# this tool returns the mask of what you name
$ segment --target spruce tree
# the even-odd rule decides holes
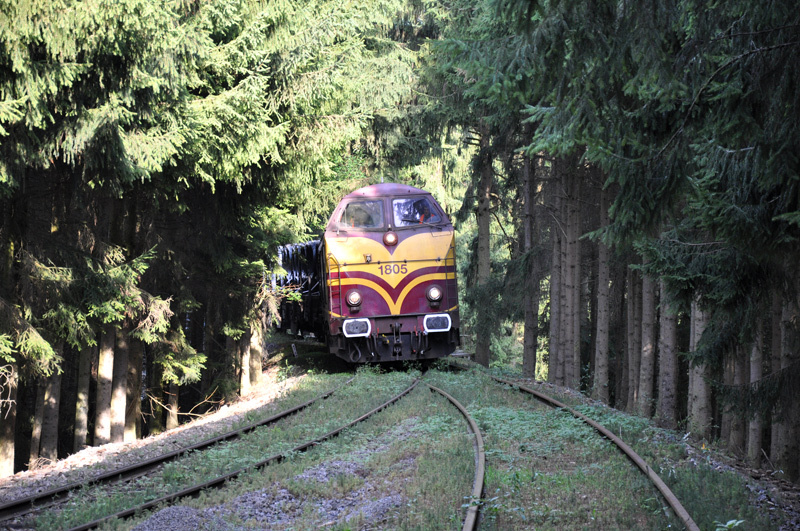
[[[88,3],[65,0],[58,2],[11,3],[0,8],[0,211],[0,326],[3,390],[13,381],[29,388],[58,369],[60,360],[50,342],[64,340],[70,348],[85,352],[99,341],[100,331],[130,330],[128,345],[148,344],[148,373],[161,375],[153,384],[178,386],[199,379],[207,364],[200,342],[182,335],[178,315],[199,311],[215,298],[231,301],[214,333],[239,337],[264,320],[263,286],[276,245],[297,237],[325,216],[341,191],[353,187],[354,179],[337,179],[336,162],[366,137],[367,164],[379,167],[381,153],[388,150],[383,138],[369,138],[374,123],[399,121],[398,104],[411,98],[415,52],[397,43],[395,19],[409,7],[402,1],[340,3],[322,0],[303,4],[220,0],[198,4],[133,0]],[[140,370],[137,356],[131,355],[116,370],[116,403],[129,402],[126,434],[134,430],[129,413],[138,409],[138,385],[122,375]],[[84,444],[86,402],[99,396],[83,397],[77,401],[76,447]],[[105,423],[99,422],[98,443],[107,439]],[[107,397],[103,392],[99,411],[102,421]],[[3,431],[2,448],[7,449],[11,435]],[[3,450],[3,472],[12,457]],[[32,407],[22,403],[26,419]],[[24,285],[15,282],[18,278],[32,279]],[[115,426],[122,426],[119,409]]]

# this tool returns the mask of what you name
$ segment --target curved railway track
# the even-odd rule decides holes
[[[644,460],[627,444],[605,427],[569,406],[541,392],[499,377],[488,375],[494,380],[519,389],[554,407],[562,409],[567,411],[593,428],[609,440],[625,454],[653,484],[661,494],[678,517],[683,523],[688,531],[700,531],[697,525],[675,495],[663,481]]]
[[[142,511],[164,504],[172,503],[180,499],[195,496],[205,489],[222,487],[227,482],[246,472],[260,469],[271,464],[280,462],[290,455],[305,451],[321,443],[338,435],[345,430],[367,419],[382,410],[398,401],[412,391],[418,384],[420,380],[416,379],[409,387],[380,405],[349,423],[319,437],[296,446],[290,450],[273,455],[255,464],[218,477],[206,482],[184,489],[180,491],[101,518],[73,528],[69,531],[81,531],[95,528],[111,520],[128,518]]]
[[[418,385],[421,380],[415,379],[407,388],[370,411],[330,432],[248,466],[176,492],[71,528],[71,531],[94,529],[115,519],[124,519],[139,514],[143,511],[168,504],[173,504],[180,499],[197,496],[202,490],[222,487],[229,481],[247,472],[253,471],[281,461],[292,455],[308,450],[315,446],[340,434],[344,431],[366,420],[411,393]],[[427,384],[430,391],[438,393],[449,401],[465,419],[472,437],[475,470],[468,504],[463,515],[463,531],[473,531],[477,528],[481,496],[484,488],[485,460],[483,437],[475,421],[455,398],[440,388]],[[310,405],[316,401],[330,396],[335,390],[331,390],[313,400],[237,431],[239,433],[273,422]],[[216,441],[233,438],[233,434],[227,434],[193,446],[193,448],[206,448]],[[164,462],[169,456],[161,456],[160,460]],[[113,473],[106,473],[103,477],[110,477]],[[52,496],[52,491],[43,496]],[[132,467],[126,467],[125,473],[130,473],[127,469]],[[17,500],[14,504],[19,504],[22,500]],[[140,470],[140,475],[147,472]],[[117,470],[118,475],[123,471]]]
[[[510,386],[533,396],[537,399],[553,407],[563,409],[590,426],[620,449],[631,462],[647,477],[660,493],[678,518],[679,518],[688,531],[700,531],[698,526],[675,495],[653,469],[627,444],[605,427],[569,406],[541,392],[512,381],[484,373],[497,382]],[[451,361],[450,366],[462,370],[477,369],[464,367]]]
[[[410,393],[421,382],[417,378],[412,384],[395,396],[356,419],[326,434],[250,465],[205,482],[72,528],[75,531],[95,528],[113,519],[123,519],[159,505],[171,504],[182,498],[197,496],[203,489],[218,488],[244,473],[262,468],[281,461],[293,454],[305,451],[368,419]],[[625,455],[653,484],[686,528],[691,531],[699,530],[697,525],[675,496],[661,479],[633,449],[608,429],[569,406],[539,391],[513,381],[486,374],[498,383],[512,387],[553,407],[565,410],[591,427],[621,450]],[[220,442],[234,439],[261,426],[267,426],[302,410],[321,400],[327,398],[351,382],[352,378],[339,387],[328,391],[311,400],[265,419],[244,427],[158,457],[106,473],[92,479],[90,483],[96,485],[128,480],[147,474],[161,465],[191,451],[205,449]],[[449,401],[465,419],[473,436],[475,471],[472,489],[464,518],[462,531],[472,531],[477,529],[485,476],[485,453],[483,437],[477,425],[465,408],[455,398],[439,388],[426,383],[430,390],[441,395]],[[56,504],[85,483],[74,483],[33,496],[12,501],[0,506],[0,528],[5,521]],[[451,362],[451,367],[463,370],[471,368]]]
[[[354,378],[351,378],[339,387],[327,391],[308,401],[262,420],[255,422],[243,427],[174,451],[130,465],[106,472],[93,478],[79,482],[75,482],[31,496],[14,500],[0,505],[0,524],[51,506],[58,503],[66,498],[73,492],[88,485],[102,485],[128,481],[147,474],[164,464],[174,460],[192,451],[202,450],[222,442],[233,440],[260,427],[268,426],[305,409],[317,402],[325,399],[352,382]]]
[[[482,434],[473,418],[470,416],[465,407],[461,404],[453,397],[444,391],[427,383],[430,389],[440,394],[446,398],[456,407],[467,422],[470,430],[474,434],[473,444],[475,451],[475,465],[476,469],[473,483],[473,487],[470,499],[473,501],[469,505],[463,525],[462,531],[474,531],[477,527],[480,505],[478,502],[482,496],[484,486],[485,468],[485,452]]]

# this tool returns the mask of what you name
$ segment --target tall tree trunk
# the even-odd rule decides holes
[[[609,326],[611,309],[610,304],[610,266],[609,249],[601,240],[598,244],[598,268],[596,324],[594,364],[595,369],[594,374],[593,397],[607,404],[610,402],[609,389]],[[600,200],[600,212],[601,226],[609,225],[608,208],[608,190],[602,189]]]
[[[780,372],[782,360],[782,317],[783,305],[781,293],[777,291],[773,293],[771,317],[771,347],[770,370],[771,374],[776,375]],[[777,412],[773,415],[770,430],[770,460],[774,466],[777,461],[777,457],[779,453],[779,445],[782,444],[781,437],[781,431],[782,429],[780,416]]]
[[[753,467],[759,467],[761,463],[762,442],[762,422],[760,413],[755,413],[750,420],[748,425],[747,458],[748,463]],[[756,384],[762,379],[763,347],[763,329],[760,317],[756,324],[756,332],[754,341],[750,351],[750,384]]]
[[[150,415],[148,419],[148,433],[151,435],[162,433],[165,429],[163,399],[165,395],[164,388],[164,384],[162,380],[163,374],[163,368],[160,364],[152,362],[152,354],[148,357],[149,371],[148,375],[150,391],[158,400],[149,399],[149,405]]]
[[[263,341],[264,333],[262,320],[260,320],[253,325],[250,342],[250,383],[251,387],[257,387],[261,383],[262,361],[264,354]]]
[[[572,291],[570,299],[570,318],[571,328],[569,333],[571,350],[572,380],[570,384],[574,389],[580,389],[581,385],[581,323],[582,313],[581,296],[582,292],[581,273],[581,257],[580,234],[581,223],[580,198],[580,177],[577,172],[577,163],[571,164],[569,170],[572,181],[572,196],[570,200],[570,237],[568,250],[569,254],[569,265],[572,278]]]
[[[142,342],[131,338],[129,346],[129,360],[128,360],[126,400],[127,404],[126,411],[124,438],[124,442],[129,442],[134,441],[141,436],[141,411],[142,371],[144,350],[144,346]]]
[[[572,188],[567,163],[564,159],[558,159],[553,163],[554,171],[563,184],[563,195],[561,199],[560,217],[564,230],[564,236],[561,243],[561,313],[559,327],[561,362],[563,366],[563,380],[560,384],[566,386],[572,386],[574,377],[573,364],[574,337],[573,333],[574,303],[574,274],[572,260],[572,247],[571,243],[573,227],[570,216],[572,212],[571,197]]]
[[[107,444],[111,439],[111,412],[112,386],[114,371],[114,349],[116,334],[114,324],[106,324],[103,329],[100,338],[98,365],[98,375],[96,405],[96,413],[94,443],[96,446]]]
[[[490,152],[490,135],[488,126],[482,126],[480,144],[480,179],[478,190],[477,223],[478,227],[477,268],[476,282],[479,287],[483,287],[489,282],[491,275],[490,237],[491,195],[493,184],[493,175],[492,158]],[[475,361],[488,368],[490,361],[490,343],[491,335],[487,327],[477,326]],[[483,321],[483,310],[478,308],[478,320]]]
[[[230,336],[225,336],[225,357],[226,369],[225,377],[230,378],[232,383],[236,383],[238,378],[239,372],[240,355],[238,342]],[[234,398],[233,396],[229,398]]]
[[[627,316],[625,296],[625,268],[612,261],[610,294],[612,311],[610,318],[610,355],[614,354],[613,363],[609,365],[615,369],[611,380],[614,384],[611,397],[614,407],[621,410],[625,410],[625,402],[627,398],[627,364],[625,326]]]
[[[0,364],[0,478],[14,474],[15,467],[15,439],[17,410],[18,370],[16,363]],[[9,232],[12,225],[12,209],[4,207],[8,204],[3,203],[0,225],[0,301],[9,299],[15,288],[14,259],[16,253],[15,242]]]
[[[642,282],[642,289],[641,356],[639,380],[639,389],[638,410],[640,414],[646,417],[651,417],[654,397],[654,380],[656,356],[656,333],[657,285],[650,275],[644,274]]]
[[[75,424],[73,442],[73,451],[77,452],[84,448],[87,444],[90,384],[91,380],[91,366],[93,354],[97,352],[96,347],[86,346],[81,349],[79,357],[78,378],[76,391],[77,395],[75,411]]]
[[[627,328],[628,346],[628,386],[627,411],[636,412],[639,397],[639,385],[641,354],[641,328],[642,291],[640,279],[636,271],[629,269],[627,274],[628,294],[627,300],[628,304]]]
[[[708,368],[703,360],[692,361],[690,370],[692,374],[691,380],[692,384],[689,395],[688,418],[689,430],[701,439],[711,440],[711,396],[708,381]],[[707,323],[707,316],[699,307],[698,301],[692,301],[691,313],[690,352],[695,352],[698,347]]]
[[[667,428],[673,429],[677,427],[677,410],[678,358],[677,335],[677,316],[666,292],[665,282],[661,279],[661,304],[659,342],[659,386],[657,416],[661,425]]]
[[[717,407],[719,411],[720,439],[730,450],[731,447],[730,440],[731,434],[732,414],[728,405],[723,403],[718,402]],[[723,384],[729,388],[734,385],[735,362],[736,354],[729,354],[724,357],[723,374]]]
[[[746,426],[744,417],[744,413],[737,411],[730,411],[730,429],[729,448],[738,455],[744,457],[746,454]],[[749,380],[747,373],[749,365],[749,355],[745,355],[745,350],[741,347],[735,348],[735,356],[733,360],[734,373],[733,384],[736,389],[744,389],[745,385]]]
[[[56,372],[46,379],[46,382],[43,405],[43,411],[39,457],[54,463],[58,457],[58,429],[59,401],[62,377],[61,373]]]
[[[57,370],[47,378],[44,397],[40,451],[39,452],[40,457],[48,460],[54,463],[58,458],[58,439],[59,417],[59,408],[62,377],[62,373]],[[59,342],[55,347],[56,352],[60,357],[63,356],[63,342]]]
[[[551,232],[552,236],[552,265],[550,273],[550,319],[548,373],[548,382],[556,384],[563,384],[563,368],[560,333],[562,314],[562,277],[561,272],[562,266],[561,251],[563,236],[563,230],[555,215],[555,220],[552,225]],[[559,193],[553,193],[554,211],[559,214],[561,201]]]
[[[127,325],[119,328],[116,332],[116,339],[113,363],[112,394],[110,406],[111,412],[111,428],[110,432],[111,442],[120,443],[124,441],[127,403],[127,388],[129,349],[129,329]]]
[[[17,409],[16,405],[18,384],[17,364],[8,364],[5,368],[5,372],[0,378],[0,478],[14,474],[15,448],[16,414]]]
[[[179,410],[179,386],[175,383],[170,383],[169,388],[167,424],[166,425],[167,430],[177,428],[179,424],[178,416]]]
[[[237,350],[239,355],[240,365],[239,381],[240,387],[240,394],[243,396],[250,392],[250,367],[251,345],[251,334],[249,330],[237,342]]]
[[[33,421],[29,455],[29,468],[33,469],[37,467],[37,463],[40,453],[41,437],[44,413],[44,406],[47,384],[46,379],[42,378],[37,382]]]
[[[577,164],[573,156],[557,160],[554,166],[563,183],[564,191],[561,207],[565,236],[562,242],[562,261],[561,274],[562,278],[561,339],[561,349],[564,367],[564,385],[580,389],[580,324],[581,315],[580,311],[581,283],[579,234],[580,236],[580,221],[579,198],[580,181],[577,171]]]
[[[787,478],[793,481],[798,477],[798,442],[796,436],[796,407],[797,391],[793,389],[786,394],[790,398],[781,401],[782,414],[777,432],[777,454],[772,459],[774,465],[783,471]],[[797,306],[792,296],[786,295],[782,303],[781,358],[781,371],[785,371],[791,366],[793,361],[795,332],[794,327],[794,322],[797,318]]]
[[[634,302],[636,295],[636,284],[633,270],[629,268],[626,272],[626,330],[625,334],[626,368],[626,372],[625,376],[627,393],[623,400],[623,406],[626,411],[632,411],[636,399],[634,379],[634,368],[635,364],[633,359],[636,352],[634,339],[635,319],[635,306]],[[638,378],[638,372],[636,372],[636,378]]]
[[[526,294],[524,304],[525,310],[524,321],[523,378],[535,378],[536,374],[538,327],[539,286],[535,273],[534,261],[532,255],[535,243],[536,226],[534,212],[536,197],[535,174],[530,158],[525,156],[523,164],[524,212],[524,241],[523,248],[528,266],[526,270]]]
[[[560,371],[559,385],[567,386],[571,384],[572,376],[571,370],[572,352],[571,315],[569,311],[571,278],[569,269],[568,252],[568,241],[569,235],[568,219],[565,214],[566,210],[566,196],[562,201],[562,218],[565,228],[565,234],[561,241],[560,253],[561,258],[560,320],[558,325],[560,329],[559,333]]]

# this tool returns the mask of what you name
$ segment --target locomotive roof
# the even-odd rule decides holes
[[[339,220],[343,212],[347,205],[355,200],[394,198],[401,198],[404,196],[426,196],[435,205],[436,210],[443,213],[441,207],[431,193],[425,190],[408,185],[395,183],[381,183],[367,186],[358,189],[343,197],[331,215],[326,226],[326,231],[337,231],[342,228],[333,220]],[[367,230],[385,230],[386,227],[382,221],[379,227],[371,228]],[[450,223],[446,215],[444,215],[442,221]],[[390,229],[393,223],[389,223],[388,226]]]
[[[408,185],[393,183],[381,183],[360,188],[352,192],[342,199],[346,199],[360,197],[369,197],[388,196],[410,194],[422,194],[431,195],[427,191]]]

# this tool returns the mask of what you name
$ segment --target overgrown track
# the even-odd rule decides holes
[[[466,420],[470,430],[474,435],[473,443],[475,450],[475,462],[476,468],[471,496],[472,503],[469,505],[462,529],[462,531],[473,531],[477,526],[479,505],[477,502],[481,497],[483,492],[485,471],[485,455],[483,438],[475,420],[468,413],[465,407],[449,394],[438,388],[428,384],[429,388],[439,393],[450,401],[459,411]]]
[[[332,389],[304,403],[257,422],[204,441],[144,461],[107,472],[86,481],[73,483],[44,492],[30,497],[22,498],[0,505],[0,523],[16,517],[19,517],[50,506],[66,498],[70,493],[88,485],[107,484],[130,480],[145,475],[162,465],[178,458],[192,451],[205,449],[221,442],[233,440],[260,427],[267,426],[292,415],[331,395],[352,382],[354,378],[350,378],[338,388]]]
[[[567,411],[593,428],[619,448],[648,478],[660,492],[675,513],[689,531],[699,531],[699,528],[674,494],[663,481],[632,448],[606,428],[567,405],[541,392],[508,380],[491,375],[487,375],[494,380],[518,389],[531,395],[547,404]],[[465,369],[452,363],[451,365],[460,369]]]
[[[340,427],[317,438],[299,445],[285,452],[271,456],[255,464],[218,477],[204,483],[190,487],[176,493],[153,500],[119,512],[73,528],[69,531],[81,531],[95,528],[104,523],[117,518],[121,519],[130,517],[142,511],[164,504],[171,503],[179,499],[198,495],[203,489],[223,487],[227,482],[246,472],[260,469],[268,465],[282,461],[292,454],[305,451],[325,441],[338,435],[345,430],[363,421],[401,399],[413,390],[419,382],[418,378],[410,386],[400,393],[372,410],[349,423]]]

